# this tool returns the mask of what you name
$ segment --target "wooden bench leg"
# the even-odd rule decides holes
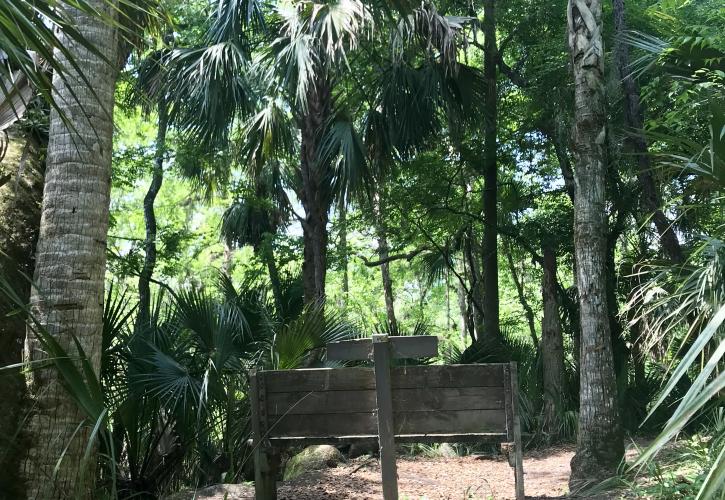
[[[277,478],[280,459],[278,450],[271,448],[266,448],[258,447],[255,451],[255,496],[256,500],[277,500]]]
[[[523,452],[521,439],[520,424],[518,415],[514,417],[514,462],[516,500],[525,500],[524,483],[523,460]]]

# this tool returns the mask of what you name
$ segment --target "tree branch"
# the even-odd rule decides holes
[[[421,253],[431,249],[427,246],[423,246],[416,249],[408,253],[392,255],[385,258],[374,261],[371,261],[361,254],[357,256],[363,261],[366,266],[370,267],[374,267],[382,265],[393,261],[405,259],[407,261],[411,261],[415,257]]]

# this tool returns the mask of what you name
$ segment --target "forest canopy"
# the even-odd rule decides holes
[[[439,355],[410,364],[518,363],[521,422],[528,448],[575,442],[568,491],[622,486],[651,497],[720,498],[725,480],[725,360],[725,8],[719,0],[562,0],[534,1],[240,0],[4,0],[0,8],[0,373],[0,429],[0,498],[157,498],[188,488],[253,480],[249,375],[257,371],[342,366],[325,358],[326,343],[378,334],[438,336]],[[685,472],[657,473],[642,483],[640,473],[679,461],[693,465]],[[625,441],[647,438],[637,457],[624,461]]]

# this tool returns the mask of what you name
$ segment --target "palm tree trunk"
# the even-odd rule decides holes
[[[606,291],[606,246],[607,224],[605,185],[606,164],[605,159],[606,121],[604,71],[604,50],[602,38],[601,0],[569,0],[567,12],[569,45],[571,53],[575,87],[575,121],[572,140],[576,162],[575,177],[576,188],[574,229],[581,326],[580,383],[580,405],[577,448],[571,463],[570,491],[574,491],[614,474],[623,454],[623,441],[618,409]]]
[[[482,256],[483,254],[483,335],[496,337],[500,336],[498,283],[497,220],[497,67],[498,52],[496,38],[495,0],[484,0],[484,18],[483,23],[484,45],[484,79],[486,83],[486,100],[484,110],[484,158],[483,173],[484,181],[483,204],[483,217],[484,223]]]
[[[47,164],[33,287],[30,303],[33,315],[68,353],[77,355],[74,340],[83,348],[96,375],[100,367],[106,248],[109,214],[114,93],[117,70],[96,54],[61,35],[61,40],[83,69],[87,82],[82,79],[62,55],[57,55],[67,72],[67,81],[55,74],[53,81],[57,103],[68,121],[64,121],[57,109],[51,112]],[[29,498],[48,500],[64,498],[93,498],[96,456],[84,463],[83,457],[93,422],[84,422],[86,416],[62,387],[56,369],[48,368],[33,372],[29,388],[37,404],[28,426],[32,442],[28,451],[26,474]],[[92,17],[64,5],[71,22],[85,39],[108,61],[115,61],[117,38],[115,30],[97,16]],[[25,355],[29,361],[44,359],[44,354],[32,332],[28,332]],[[112,19],[116,8],[101,0],[90,0],[88,5]]]
[[[28,302],[30,295],[30,278],[33,274],[35,243],[38,235],[43,184],[43,167],[40,157],[41,146],[35,138],[23,134],[15,128],[10,128],[8,136],[9,141],[4,159],[0,163],[0,177],[8,179],[0,188],[0,275],[12,285],[18,296]],[[22,419],[26,393],[24,376],[18,371],[0,373],[0,399],[3,403],[0,413],[0,429],[4,430],[0,436],[0,490],[9,498],[25,498],[25,483],[19,480],[23,452],[26,446],[22,430]],[[6,300],[0,294],[0,366],[20,363],[22,359],[22,348],[26,324],[22,315],[10,313],[16,309],[16,304]]]
[[[308,90],[307,109],[301,121],[301,184],[298,193],[305,212],[305,218],[302,223],[304,248],[304,257],[302,269],[305,303],[323,303],[325,299],[325,284],[327,260],[327,225],[332,199],[332,195],[327,162],[319,160],[319,147],[323,129],[331,112],[332,95],[330,85],[324,78],[319,78]]]
[[[638,179],[642,190],[640,199],[642,207],[651,215],[652,221],[659,235],[664,253],[674,262],[679,263],[683,261],[683,254],[680,243],[671,223],[661,209],[662,201],[661,196],[653,176],[647,141],[643,133],[644,121],[640,100],[639,88],[629,69],[629,47],[622,39],[626,31],[626,17],[624,0],[612,0],[615,31],[614,59],[622,86],[624,101],[624,116],[627,127],[632,131],[631,144],[635,154],[638,168]]]
[[[158,125],[154,163],[151,182],[143,201],[144,218],[146,229],[146,238],[144,243],[145,255],[143,267],[139,276],[138,286],[139,292],[139,307],[136,325],[137,329],[141,326],[148,324],[150,316],[150,281],[153,275],[157,256],[156,240],[157,232],[157,223],[154,208],[155,200],[162,187],[164,159],[166,152],[166,136],[168,124],[168,116],[166,98],[160,97],[157,107],[158,115]]]
[[[562,333],[559,312],[559,306],[557,288],[557,265],[556,256],[552,247],[547,244],[542,244],[543,260],[543,270],[542,287],[543,309],[541,349],[543,376],[543,397],[544,401],[542,430],[553,439],[557,438],[557,426],[561,412],[564,378],[564,354]]]

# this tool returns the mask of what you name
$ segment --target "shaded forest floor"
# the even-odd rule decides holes
[[[401,499],[414,500],[424,499],[429,500],[447,499],[456,500],[474,499],[478,500],[514,498],[514,486],[513,471],[504,457],[477,456],[444,458],[400,457],[398,461],[399,488]],[[381,500],[380,471],[378,461],[369,457],[360,457],[333,468],[309,472],[293,480],[279,483],[279,500],[356,499]],[[564,498],[568,491],[569,464],[574,452],[573,446],[560,446],[545,449],[531,450],[524,455],[525,485],[527,499]],[[217,485],[197,492],[196,498],[207,500],[240,499],[253,498],[253,488],[249,485]],[[622,492],[608,496],[588,497],[602,499],[619,498]]]

